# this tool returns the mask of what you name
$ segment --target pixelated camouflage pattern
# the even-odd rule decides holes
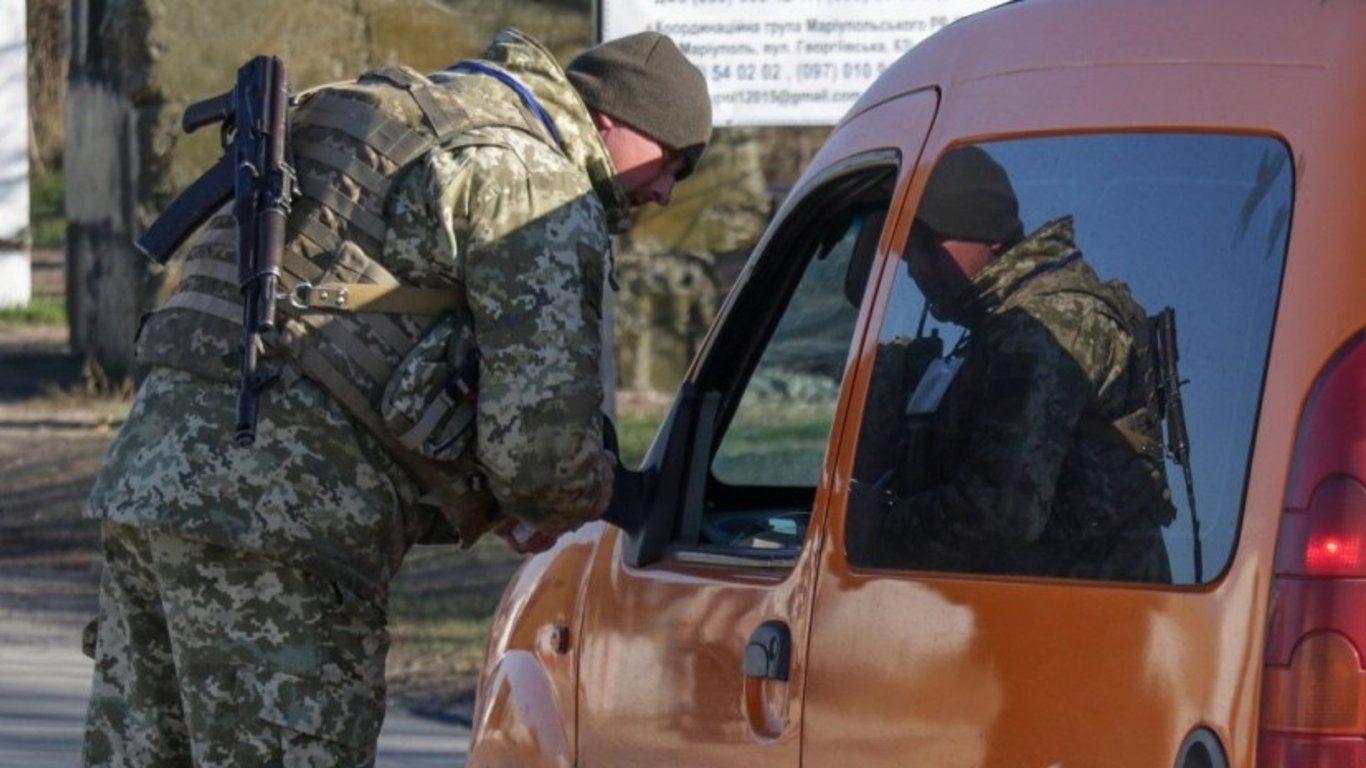
[[[496,502],[499,511],[517,516],[550,534],[572,529],[595,513],[600,493],[600,306],[611,253],[606,221],[622,219],[626,199],[611,177],[610,160],[585,108],[545,50],[514,31],[498,35],[489,55],[535,91],[565,139],[564,152],[547,142],[544,131],[490,124],[461,132],[456,146],[427,153],[404,168],[386,201],[366,200],[362,184],[338,177],[325,179],[332,186],[354,190],[359,205],[385,214],[382,248],[375,260],[366,259],[367,236],[320,201],[306,196],[290,215],[290,251],[315,265],[328,264],[335,278],[365,281],[374,263],[406,285],[464,288],[483,355],[476,447],[452,468],[456,475],[477,464],[493,496],[478,505],[474,529],[450,520],[469,544],[489,522],[484,513]],[[389,453],[355,427],[343,408],[304,380],[263,399],[257,446],[240,452],[232,447],[232,387],[158,371],[148,379],[99,479],[90,502],[91,515],[182,533],[206,541],[254,549],[288,559],[307,557],[329,571],[359,570],[361,585],[382,590],[404,549],[433,523],[433,509],[415,503],[425,492]],[[146,361],[227,382],[235,380],[237,329],[230,310],[213,315],[167,305],[153,315],[142,331],[138,350]],[[204,293],[239,312],[234,286],[221,267],[230,265],[233,236],[231,216],[219,215],[193,245],[179,293]],[[351,336],[357,353],[338,363],[343,380],[372,381],[404,353],[389,340],[394,335],[362,327]],[[464,104],[496,101],[525,112],[513,91],[483,74],[448,74],[435,78]],[[343,503],[341,517],[313,515],[313,499],[300,486],[374,505],[368,518],[352,521],[354,507]],[[347,236],[341,248],[327,250],[299,231],[298,221],[307,214]],[[319,336],[300,329],[296,312],[266,355],[266,364],[283,361],[279,350]],[[400,332],[415,338],[428,320],[396,317]],[[273,400],[309,398],[310,406],[276,414]],[[394,548],[388,561],[364,551],[378,542]],[[376,503],[370,477],[380,479],[390,496]],[[375,536],[374,516],[388,517],[389,534]],[[346,139],[319,133],[312,141],[350,146]],[[301,161],[301,175],[327,174]],[[331,483],[309,480],[316,467]],[[334,518],[354,527],[333,528]]]
[[[955,309],[972,333],[964,364],[935,415],[930,435],[928,487],[906,495],[886,514],[879,536],[890,543],[881,559],[930,568],[1139,581],[1170,581],[1169,561],[1160,530],[1174,515],[1160,457],[1139,453],[1122,439],[1104,439],[1095,427],[1119,422],[1161,445],[1150,356],[1145,351],[1145,315],[1121,283],[1101,283],[1075,250],[1070,216],[1045,225],[974,277],[971,303]]]
[[[631,212],[625,192],[616,181],[616,172],[601,136],[594,125],[587,107],[554,60],[553,55],[536,41],[515,29],[507,28],[499,32],[481,56],[481,60],[495,65],[514,76],[534,93],[537,100],[553,120],[563,141],[563,148],[573,164],[585,170],[595,191],[605,207],[610,233],[624,233],[632,223]],[[497,98],[506,87],[489,77],[445,71],[430,76],[437,83],[461,81],[474,89],[472,93]]]
[[[95,649],[95,670],[86,725],[83,764],[90,768],[140,768],[194,765],[202,768],[279,765],[332,767],[374,765],[376,739],[384,716],[384,660],[388,643],[383,612],[334,583],[295,565],[108,521],[103,527],[105,558],[100,594],[100,620]]]
[[[428,458],[447,461],[456,459],[464,453],[469,444],[476,414],[478,353],[472,322],[467,311],[461,308],[440,317],[433,327],[425,331],[397,368],[386,387],[380,403],[380,411],[386,426],[403,446]]]
[[[201,541],[298,562],[363,594],[381,596],[408,548],[429,521],[403,511],[416,503],[417,491],[367,433],[356,428],[346,411],[314,383],[304,380],[263,390],[257,441],[251,448],[239,448],[232,439],[236,387],[232,384],[207,381],[185,372],[159,369],[150,373],[138,391],[127,420],[115,437],[89,497],[90,512],[107,520],[169,531]]]

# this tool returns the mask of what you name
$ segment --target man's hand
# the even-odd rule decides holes
[[[533,554],[545,551],[555,544],[558,538],[541,532],[529,524],[514,518],[509,517],[503,520],[493,528],[493,533],[503,539],[512,550],[520,554]]]
[[[505,540],[510,548],[521,554],[534,554],[546,551],[555,544],[559,537],[541,532],[531,525],[515,518],[510,517],[503,520],[492,529],[494,534]],[[591,516],[582,522],[599,519],[610,506],[616,466],[618,459],[614,453],[605,450],[600,453],[600,486],[599,495]]]

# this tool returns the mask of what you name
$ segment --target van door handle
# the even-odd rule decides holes
[[[743,656],[742,672],[745,677],[772,679],[782,681],[788,681],[791,652],[791,633],[785,622],[778,620],[771,620],[763,623],[751,634]]]

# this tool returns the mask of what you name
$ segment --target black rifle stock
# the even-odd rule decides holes
[[[1157,370],[1160,411],[1165,418],[1167,445],[1170,456],[1182,468],[1191,520],[1195,579],[1197,583],[1203,580],[1203,559],[1190,456],[1190,447],[1180,390],[1182,383],[1178,366],[1179,351],[1177,343],[1175,310],[1167,306],[1151,319],[1155,361]]]

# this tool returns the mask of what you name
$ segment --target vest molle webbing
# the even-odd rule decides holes
[[[394,181],[403,169],[432,149],[487,144],[490,140],[468,135],[476,127],[503,126],[519,129],[553,145],[544,128],[517,102],[485,99],[463,103],[456,88],[435,85],[410,68],[391,67],[370,71],[354,82],[330,85],[300,95],[291,114],[290,146],[300,190],[288,220],[280,283],[284,297],[278,303],[277,332],[265,340],[264,363],[281,368],[285,378],[302,375],[321,385],[394,454],[437,503],[468,544],[487,526],[488,499],[472,504],[476,480],[469,461],[437,464],[412,451],[386,429],[377,405],[396,368],[436,316],[451,311],[465,315],[461,286],[405,286],[384,266],[385,210]],[[229,383],[237,380],[242,312],[236,266],[236,230],[230,204],[218,212],[189,246],[176,291],[145,320],[136,344],[137,359],[146,364],[171,367]]]

